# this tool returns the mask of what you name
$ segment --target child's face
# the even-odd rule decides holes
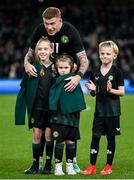
[[[48,61],[52,52],[52,50],[50,46],[49,42],[45,41],[43,41],[39,43],[37,50],[37,55],[42,63],[46,61],[47,59]]]
[[[71,71],[71,67],[68,62],[58,62],[57,70],[58,70],[59,75],[65,75],[70,73]]]
[[[114,59],[116,59],[117,56],[116,55],[112,47],[104,46],[102,46],[99,51],[99,56],[102,63],[103,64],[108,64],[113,63]]]

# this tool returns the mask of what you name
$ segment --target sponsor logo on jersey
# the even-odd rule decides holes
[[[70,41],[69,40],[68,36],[64,35],[61,37],[61,42],[65,44],[66,44]]]
[[[99,78],[99,76],[97,77],[96,75],[95,78],[96,82]]]

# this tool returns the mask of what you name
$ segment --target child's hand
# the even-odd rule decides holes
[[[90,80],[90,81],[85,84],[85,85],[87,89],[92,91],[96,91],[96,87],[94,83]]]
[[[107,83],[107,92],[111,92],[112,86],[112,84],[110,80],[108,80]]]

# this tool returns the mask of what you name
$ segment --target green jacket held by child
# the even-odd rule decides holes
[[[80,85],[79,83],[73,92],[66,92],[64,87],[66,83],[67,83],[65,79],[75,75],[74,73],[71,73],[69,74],[57,77],[55,82],[52,86],[50,90],[49,99],[49,105],[50,110],[57,110],[57,108],[60,108],[62,114],[67,114],[78,111],[84,110],[86,107],[85,101],[84,99],[84,95]]]
[[[15,108],[15,125],[24,125],[25,123],[25,119],[26,111],[27,109],[28,119],[28,125],[30,129],[31,127],[31,114],[34,102],[36,95],[37,90],[39,81],[39,76],[36,77],[30,77],[25,73],[20,85],[21,87],[21,88],[17,96],[17,98]],[[34,65],[37,70],[38,74],[38,76],[42,68],[42,65],[38,63],[40,62],[35,61]]]

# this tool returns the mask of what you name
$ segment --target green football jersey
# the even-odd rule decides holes
[[[118,89],[118,86],[124,86],[124,82],[122,74],[120,70],[120,69],[113,65],[107,74],[104,76],[101,74],[100,69],[96,70],[96,71],[91,73],[90,79],[95,83],[96,87],[96,100],[95,111],[94,115],[97,117],[103,117],[118,116],[121,114],[120,99],[121,98],[117,95],[114,95],[108,92],[107,91],[107,81],[110,80],[112,84],[112,88],[117,89]]]

